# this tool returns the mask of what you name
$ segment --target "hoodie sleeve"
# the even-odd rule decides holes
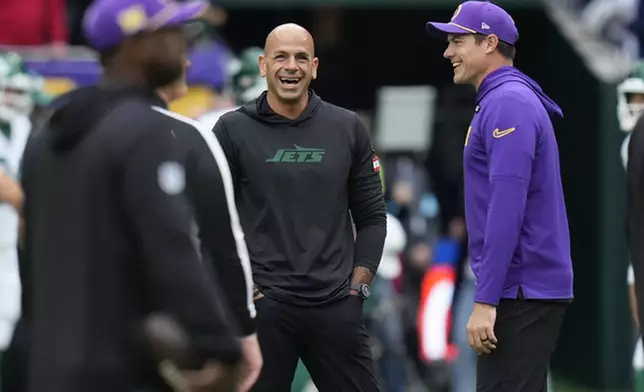
[[[238,172],[236,162],[237,157],[233,143],[229,137],[227,128],[223,120],[219,118],[214,126],[213,131],[225,155],[229,165],[230,171],[234,181],[237,177]]]
[[[145,283],[151,300],[157,308],[167,312],[177,318],[185,328],[201,358],[206,359],[217,359],[234,362],[240,358],[240,348],[226,320],[222,308],[217,300],[213,281],[206,272],[192,235],[195,221],[186,191],[185,152],[170,130],[161,130],[156,127],[146,131],[128,151],[122,162],[123,171],[121,186],[125,211],[137,239],[143,262],[142,269]]]
[[[356,114],[353,154],[353,164],[350,172],[349,183],[349,206],[356,230],[355,251],[354,265],[367,268],[375,274],[382,256],[386,232],[386,210],[382,188],[379,162],[373,150],[371,141],[367,129],[360,119]]]
[[[253,283],[249,256],[234,197],[234,189],[227,160],[215,136],[208,130],[198,128],[201,138],[194,143],[194,170],[189,170],[188,182],[194,198],[203,258],[212,265],[242,335],[246,336],[255,332],[255,318],[256,312],[252,295]]]
[[[526,205],[527,194],[538,137],[538,126],[535,109],[520,96],[504,94],[491,104],[481,127],[488,159],[489,187],[490,192],[484,243],[477,280],[475,302],[497,305],[501,296],[508,269],[518,242]]]

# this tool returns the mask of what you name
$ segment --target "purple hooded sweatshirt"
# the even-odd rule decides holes
[[[477,93],[477,106],[465,140],[464,156],[465,206],[471,264],[477,279],[475,302],[497,305],[501,298],[518,298],[520,291],[525,299],[564,300],[573,298],[573,272],[570,251],[570,237],[561,179],[558,151],[552,120],[562,118],[564,114],[555,102],[545,95],[537,83],[515,68],[508,66],[495,70],[484,79]]]

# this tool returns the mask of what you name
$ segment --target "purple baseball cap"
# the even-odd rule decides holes
[[[445,39],[448,34],[478,34],[487,35],[494,34],[502,41],[507,43],[513,45],[517,42],[519,34],[513,19],[506,11],[497,5],[484,1],[466,1],[458,6],[449,22],[445,23],[439,22],[428,22],[426,26],[428,33],[437,39]]]
[[[191,1],[179,3],[169,0],[95,0],[86,11],[83,21],[83,28],[85,36],[91,46],[100,52],[111,49],[119,45],[128,37],[144,31],[154,31],[162,28],[180,26],[188,22],[198,19],[208,7],[208,3],[203,1]]]

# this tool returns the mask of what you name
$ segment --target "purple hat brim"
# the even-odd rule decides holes
[[[473,34],[473,32],[464,28],[463,28],[451,23],[433,22],[428,22],[426,25],[427,32],[434,38],[441,40],[445,40],[448,34]]]
[[[208,7],[209,6],[207,2],[197,1],[191,1],[191,2],[176,4],[176,9],[172,16],[162,23],[155,27],[158,28],[179,26],[192,21],[199,19]]]

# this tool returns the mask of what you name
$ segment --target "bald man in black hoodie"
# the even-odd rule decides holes
[[[375,373],[368,337],[362,319],[362,303],[369,295],[369,284],[374,276],[381,258],[386,232],[386,213],[379,173],[380,168],[367,130],[357,114],[323,101],[308,86],[317,76],[318,60],[315,56],[313,38],[304,28],[293,24],[277,26],[267,37],[263,54],[259,59],[262,76],[267,78],[268,90],[253,103],[221,117],[214,129],[230,165],[236,190],[236,201],[249,249],[254,280],[258,335],[265,359],[260,379],[252,391],[289,392],[298,358],[302,359],[320,392],[376,391],[380,389]],[[351,220],[356,228],[355,240]]]

